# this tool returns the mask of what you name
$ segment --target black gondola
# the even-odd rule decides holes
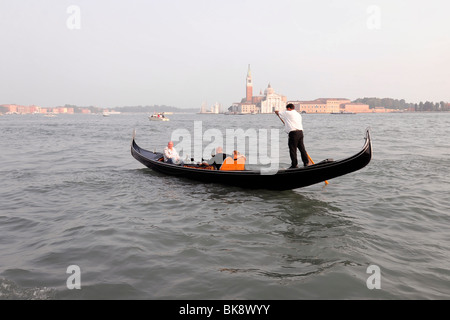
[[[344,159],[334,161],[332,160],[326,160],[307,167],[300,167],[296,169],[280,169],[274,174],[262,174],[260,170],[225,171],[217,170],[207,170],[204,166],[196,164],[175,165],[166,163],[161,160],[163,154],[146,150],[138,146],[135,141],[135,135],[133,134],[131,149],[131,153],[134,158],[149,168],[155,171],[170,175],[191,179],[203,182],[224,184],[253,189],[286,190],[294,189],[308,186],[347,174],[361,169],[367,165],[370,161],[372,156],[372,145],[369,131],[367,128],[366,132],[364,145],[361,151],[354,155]]]

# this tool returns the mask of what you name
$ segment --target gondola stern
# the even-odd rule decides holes
[[[368,155],[369,155],[368,159],[367,164],[371,161],[373,153],[372,141],[370,131],[370,127],[367,127],[366,130],[366,143],[368,144],[367,151]]]

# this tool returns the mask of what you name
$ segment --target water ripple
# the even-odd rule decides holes
[[[112,117],[78,116],[49,119],[28,118],[0,119],[1,176],[0,240],[3,245],[0,255],[0,289],[1,299],[369,299],[440,299],[449,297],[450,274],[445,266],[450,257],[448,188],[450,177],[446,176],[449,145],[447,140],[450,117],[446,114],[439,115],[427,114],[379,115],[356,115],[351,122],[331,115],[305,115],[306,139],[308,151],[314,159],[341,158],[358,151],[363,142],[363,127],[371,125],[375,157],[364,170],[331,180],[329,185],[319,184],[301,189],[280,192],[244,190],[240,188],[201,183],[162,175],[145,168],[131,157],[129,147],[132,128],[137,128],[141,144],[150,149],[163,147],[174,129],[191,127],[197,115],[174,115],[169,124],[154,124],[139,115]],[[82,290],[68,290],[66,268],[73,264],[79,265],[82,273]],[[372,264],[378,265],[382,273],[382,290],[368,290],[366,268]],[[226,129],[227,121],[216,123],[214,116],[204,116],[204,128]],[[287,137],[280,134],[280,163],[289,163],[289,156],[285,147]],[[274,126],[273,117],[256,116],[262,129]],[[243,118],[230,117],[235,128],[253,125]],[[427,122],[432,123],[432,136],[417,133]]]

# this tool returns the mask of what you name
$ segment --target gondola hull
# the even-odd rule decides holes
[[[131,146],[131,153],[133,157],[144,165],[153,170],[164,174],[181,177],[208,183],[217,183],[236,186],[244,188],[278,190],[288,190],[305,187],[357,171],[363,168],[371,161],[372,153],[372,145],[369,130],[367,130],[365,142],[361,151],[350,157],[336,161],[325,161],[306,167],[302,167],[295,169],[281,169],[273,174],[265,174],[259,170],[228,171],[212,170],[206,170],[199,166],[183,166],[165,163],[158,160],[162,157],[162,153],[157,153],[146,150],[140,147],[136,144],[134,135]]]

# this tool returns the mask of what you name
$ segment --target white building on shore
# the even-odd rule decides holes
[[[203,103],[202,104],[201,109],[199,113],[202,114],[217,114],[221,113],[221,108],[222,110],[221,104],[217,103],[217,102],[209,108],[207,107],[207,103],[205,102]]]
[[[274,90],[269,83],[268,87],[266,88],[264,92],[264,96],[260,103],[260,113],[272,113],[276,110],[284,110],[285,108],[287,99],[286,96],[281,95],[274,92]]]
[[[287,97],[276,93],[269,83],[263,94],[260,90],[260,96],[253,96],[253,84],[252,77],[249,64],[246,80],[246,97],[242,99],[240,103],[233,103],[231,107],[229,108],[229,112],[242,114],[253,113],[272,113],[276,110],[283,110],[286,105]]]

